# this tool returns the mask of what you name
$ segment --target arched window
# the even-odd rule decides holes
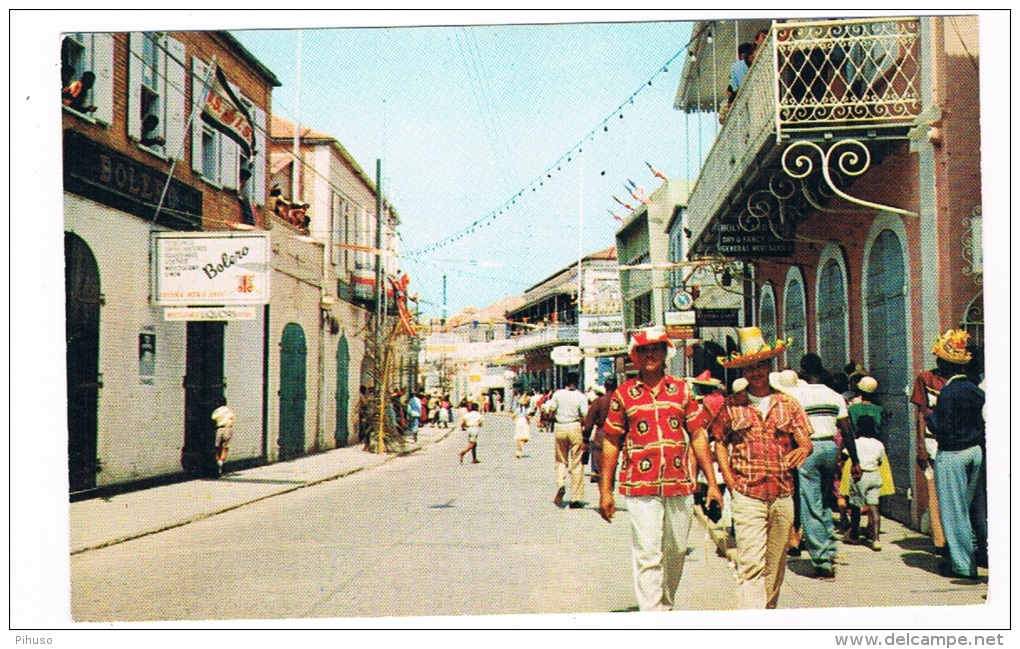
[[[787,365],[793,368],[797,368],[801,358],[807,351],[806,339],[807,333],[804,283],[800,270],[795,267],[791,267],[787,275],[784,291],[783,338],[793,338],[786,355]]]
[[[770,344],[777,339],[776,307],[775,298],[771,284],[767,284],[762,287],[759,310],[758,326],[762,333],[764,340]]]
[[[828,370],[833,371],[841,370],[848,361],[848,308],[845,265],[838,246],[829,245],[823,251],[819,263],[816,287],[817,352]]]

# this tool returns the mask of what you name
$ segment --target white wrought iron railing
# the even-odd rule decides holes
[[[842,131],[868,131],[868,136],[883,136],[883,129],[910,127],[921,112],[919,20],[915,18],[869,19],[782,23],[774,25],[761,47],[704,162],[689,200],[689,226],[696,240],[739,186],[750,181],[749,170],[762,162],[762,153],[773,140],[775,147],[788,138],[822,139]]]

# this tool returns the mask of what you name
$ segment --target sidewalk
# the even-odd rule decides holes
[[[445,439],[455,429],[430,427],[420,428],[417,445],[410,441],[403,454],[377,454],[364,451],[359,444],[295,459],[224,474],[220,479],[198,479],[131,492],[70,503],[70,551],[71,555],[112,545],[187,524],[267,498],[352,474],[384,463]]]
[[[935,552],[930,536],[915,531],[892,519],[883,518],[881,524],[882,551],[874,551],[864,545],[849,545],[838,541],[835,564],[837,577],[834,582],[815,578],[809,554],[805,549],[799,557],[788,557],[786,577],[783,584],[779,607],[785,609],[843,607],[960,606],[985,604],[987,598],[989,573],[987,569],[979,568],[977,581],[944,578],[939,573],[938,566],[941,559]],[[735,580],[736,551],[733,538],[729,537],[724,525],[711,523],[697,506],[694,513],[707,531],[717,550],[718,560],[727,562]],[[719,601],[692,602],[691,609],[718,609]]]

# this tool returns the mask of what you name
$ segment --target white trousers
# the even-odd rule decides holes
[[[736,535],[738,584],[737,591],[738,607],[744,609],[776,608],[785,572],[788,543],[794,517],[794,504],[791,496],[762,501],[733,491],[732,502],[732,514]]]
[[[654,496],[641,497],[625,496],[625,503],[631,520],[634,585],[640,611],[670,610],[682,575],[693,511],[694,497],[690,495],[666,497]]]

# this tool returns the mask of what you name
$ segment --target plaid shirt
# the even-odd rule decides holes
[[[727,486],[742,494],[759,500],[769,500],[793,494],[793,479],[791,471],[785,467],[783,458],[795,448],[795,436],[799,433],[810,439],[812,428],[802,407],[793,398],[774,390],[764,421],[758,408],[750,403],[744,391],[728,396],[722,409],[711,423],[710,432],[716,441],[730,446],[730,463],[735,484]]]
[[[705,427],[705,418],[701,406],[690,393],[686,383],[666,375],[655,391],[636,378],[627,381],[613,393],[603,429],[607,438],[619,438],[624,435],[623,461],[619,476],[620,493],[629,496],[660,496],[692,495],[696,489],[696,471],[692,467],[689,451],[690,439],[686,431]]]

